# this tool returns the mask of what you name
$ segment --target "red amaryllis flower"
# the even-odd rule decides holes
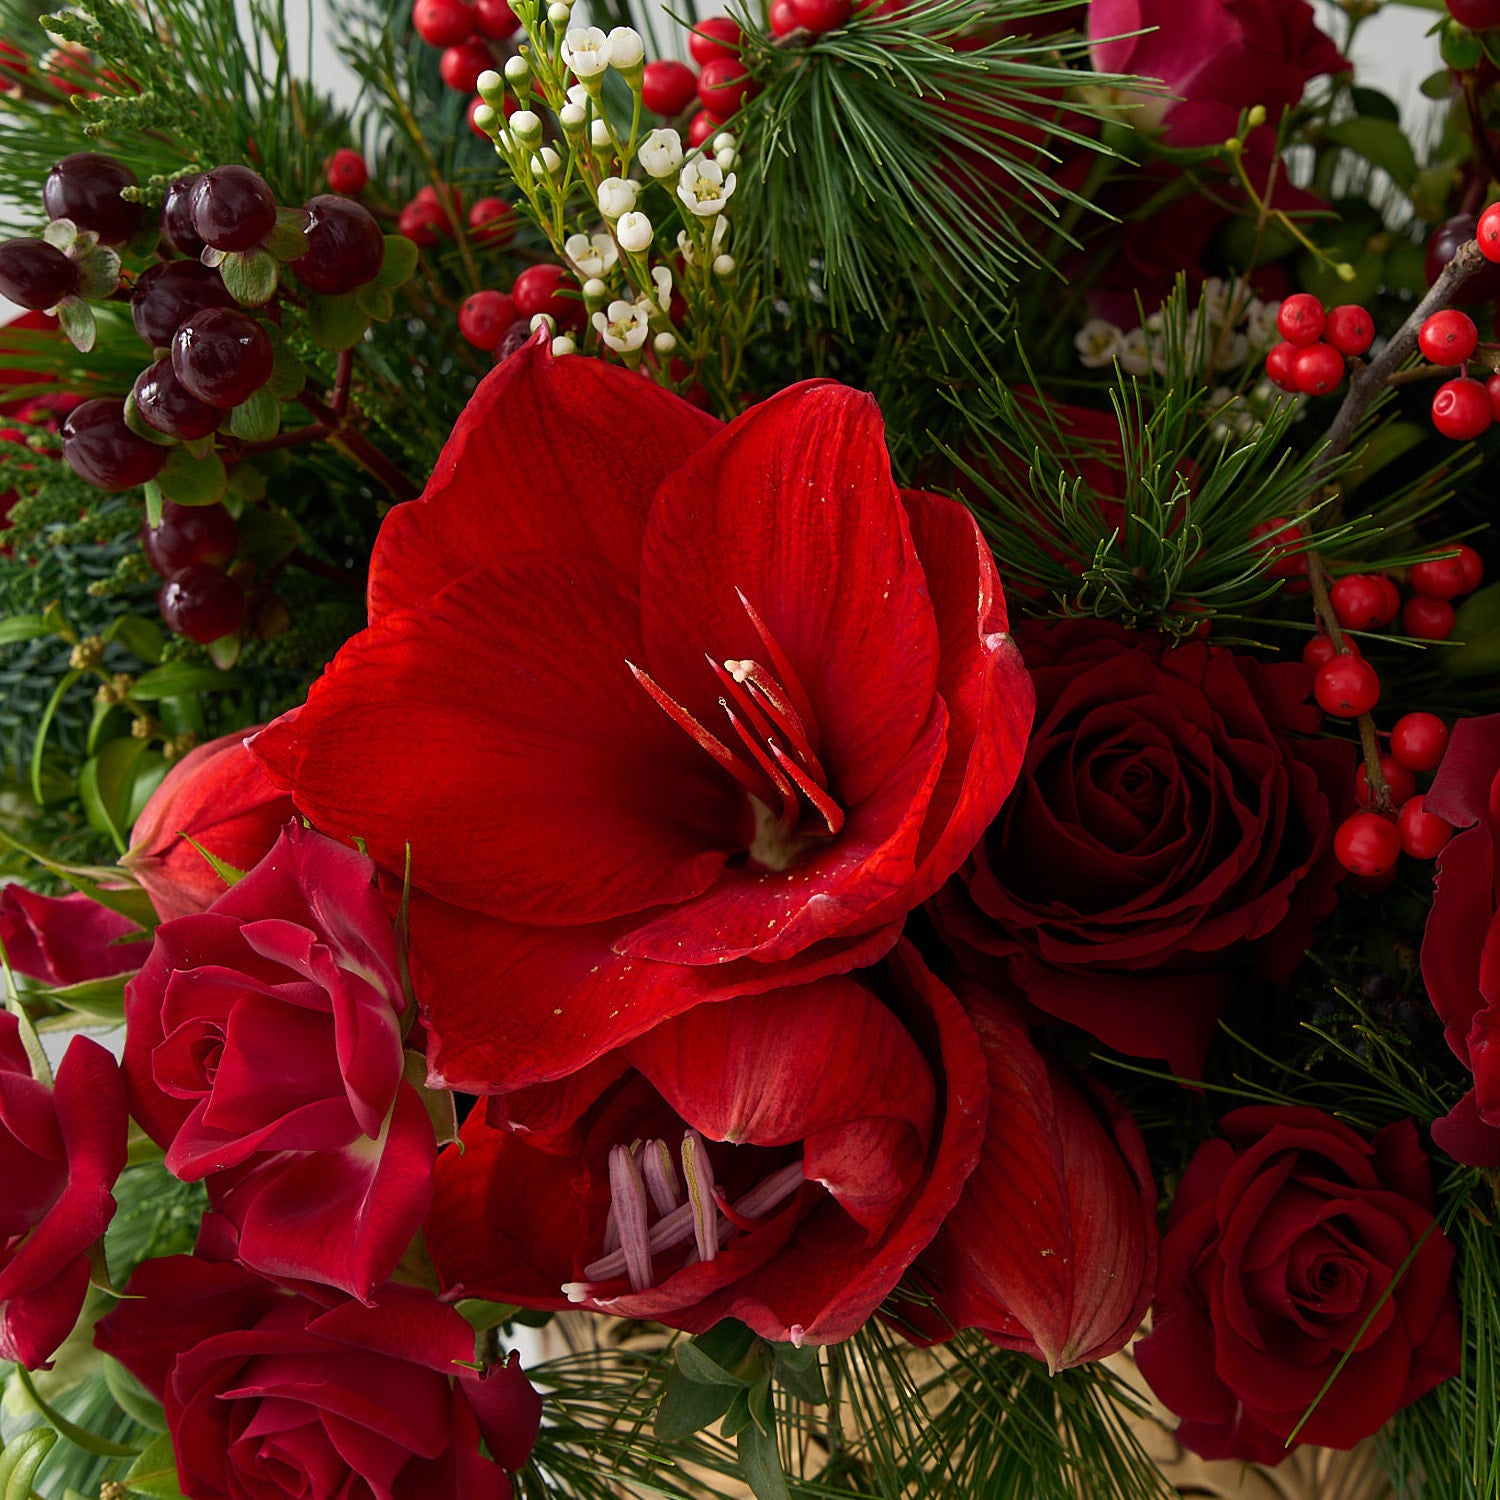
[[[145,1261],[130,1280],[127,1298],[97,1326],[96,1344],[131,1370],[164,1403],[182,1492],[196,1500],[510,1500],[512,1486],[506,1471],[526,1462],[538,1432],[542,1402],[514,1359],[476,1373],[474,1331],[459,1314],[416,1287],[387,1284],[366,1307],[350,1301],[317,1302],[270,1284],[239,1266],[183,1256]]]
[[[827,382],[793,386],[724,426],[628,371],[583,358],[554,359],[538,340],[490,374],[462,416],[423,498],[388,517],[371,566],[371,626],[341,651],[302,709],[267,728],[253,746],[305,815],[329,833],[362,838],[375,860],[399,877],[411,849],[413,970],[432,1030],[431,1069],[446,1085],[490,1093],[564,1076],[701,1001],[757,992],[871,962],[892,947],[906,914],[956,868],[1011,786],[1031,712],[1030,689],[1010,638],[992,558],[969,514],[954,502],[894,486],[878,413],[869,397]]]
[[[209,1179],[210,1201],[237,1232],[237,1256],[263,1273],[326,1283],[365,1298],[393,1273],[430,1203],[435,1134],[419,1094],[403,1077],[402,1017],[407,1008],[398,977],[394,934],[368,858],[292,822],[262,862],[202,913],[162,924],[148,962],[127,989],[124,1066],[134,1116],[167,1151],[166,1166],[183,1180]]]
[[[0,1357],[35,1369],[67,1338],[79,1314],[90,1282],[90,1250],[111,1221],[116,1206],[111,1190],[125,1164],[127,1123],[124,1093],[115,1061],[105,1049],[85,1037],[73,1038],[58,1068],[54,1088],[33,1077],[16,1016],[0,1009],[0,1243]]]
[[[956,999],[902,942],[880,970],[817,980],[770,994],[706,1005],[660,1025],[571,1079],[491,1099],[489,1108],[508,1128],[494,1129],[477,1109],[463,1130],[464,1151],[439,1158],[437,1194],[424,1234],[447,1291],[546,1308],[574,1303],[698,1332],[726,1317],[738,1318],[767,1339],[821,1343],[842,1340],[865,1322],[952,1208],[979,1155],[987,1091],[978,1040]],[[847,1054],[859,1058],[857,1068],[809,1063]],[[524,1212],[496,1211],[504,1204],[525,1204]]]

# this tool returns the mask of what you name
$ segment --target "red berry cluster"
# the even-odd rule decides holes
[[[462,336],[474,347],[496,353],[498,359],[508,356],[526,340],[534,316],[547,314],[559,330],[578,331],[583,327],[585,309],[580,298],[568,294],[576,287],[570,272],[557,264],[544,263],[525,268],[516,278],[509,294],[487,289],[473,294],[460,306],[458,324]]]
[[[1403,715],[1391,729],[1388,752],[1380,756],[1380,769],[1396,813],[1394,820],[1369,806],[1373,799],[1364,766],[1356,774],[1356,796],[1363,808],[1344,820],[1334,835],[1334,856],[1352,874],[1379,882],[1392,877],[1400,853],[1428,861],[1436,857],[1453,833],[1453,827],[1426,810],[1424,794],[1417,792],[1417,777],[1437,770],[1447,746],[1449,731],[1441,719],[1431,713],[1420,712]]]
[[[1421,640],[1447,640],[1455,624],[1452,601],[1473,591],[1482,579],[1482,563],[1477,553],[1467,545],[1458,547],[1456,555],[1425,560],[1412,566],[1406,574],[1411,595],[1403,602],[1397,581],[1383,574],[1349,574],[1330,585],[1330,602],[1340,626],[1345,630],[1364,631],[1382,629],[1400,615],[1405,634]],[[1332,653],[1325,636],[1319,635],[1305,649],[1303,658],[1315,667],[1318,652]]]
[[[157,596],[161,615],[168,628],[199,643],[208,643],[239,631],[245,620],[248,605],[242,570],[234,571],[230,566],[239,548],[238,525],[222,504],[188,507],[165,501],[160,525],[143,527],[142,538],[145,554],[153,569],[165,581]]]
[[[1433,424],[1442,435],[1458,441],[1474,440],[1487,430],[1500,411],[1500,376],[1492,375],[1487,384],[1467,375],[1467,363],[1476,353],[1479,343],[1478,329],[1470,315],[1455,308],[1448,308],[1427,317],[1418,334],[1418,344],[1423,356],[1435,365],[1460,367],[1459,377],[1445,381],[1434,394],[1431,410]]]
[[[497,53],[489,43],[509,40],[519,29],[520,23],[505,0],[414,0],[411,23],[419,36],[429,44],[443,49],[438,68],[444,84],[458,92],[473,93],[480,74],[504,61],[504,53]]]
[[[1375,328],[1371,315],[1362,307],[1353,303],[1326,310],[1320,300],[1310,293],[1297,293],[1282,301],[1276,322],[1283,341],[1271,347],[1266,358],[1266,373],[1275,385],[1290,393],[1321,395],[1335,390],[1345,378],[1345,358],[1363,355],[1373,343]]]
[[[695,147],[705,144],[760,89],[748,73],[741,58],[744,34],[737,22],[726,16],[713,16],[698,22],[689,35],[689,51],[700,67],[695,83],[695,93],[701,107],[689,123],[688,142]]]

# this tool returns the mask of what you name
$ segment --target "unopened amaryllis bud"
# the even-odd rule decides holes
[[[683,149],[679,132],[670,128],[659,128],[651,131],[640,144],[639,157],[642,167],[652,178],[661,179],[675,174],[683,161]]]
[[[609,348],[620,353],[633,353],[643,347],[649,332],[649,321],[646,311],[634,303],[617,299],[609,305],[608,312],[596,312],[592,319],[593,325]]]
[[[639,253],[645,251],[652,242],[654,230],[650,220],[647,215],[638,211],[633,211],[622,215],[616,226],[616,236],[621,248],[630,253]]]
[[[716,162],[692,159],[682,167],[677,186],[677,196],[694,216],[706,218],[716,215],[722,211],[736,187],[736,176],[732,173],[726,175]]]
[[[613,176],[602,179],[597,191],[598,210],[606,219],[615,220],[634,209],[640,185],[633,180]]]
[[[598,27],[574,27],[567,31],[561,49],[563,61],[585,86],[602,75],[611,61],[610,38]]]

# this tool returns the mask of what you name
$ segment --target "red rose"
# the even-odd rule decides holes
[[[143,963],[150,949],[138,925],[79,891],[60,898],[44,896],[13,883],[0,888],[0,943],[13,970],[49,986],[67,986],[134,970]]]
[[[1348,744],[1292,737],[1317,731],[1321,715],[1305,701],[1310,676],[1301,664],[1271,664],[1198,642],[1177,646],[1098,621],[1024,629],[1019,637],[1038,692],[1037,720],[1015,792],[962,873],[937,900],[940,923],[965,964],[982,971],[996,959],[1032,1004],[1128,1054],[1166,1058],[1176,1072],[1196,1074],[1249,942],[1271,974],[1284,979],[1300,959],[1315,923],[1332,907],[1338,870],[1330,854],[1334,805],[1350,798],[1355,754]]]
[[[308,819],[339,837],[358,837],[398,881],[411,851],[413,975],[432,1034],[431,1069],[447,1086],[492,1093],[566,1076],[692,1006],[849,970],[889,952],[907,913],[942,884],[991,818],[1012,781],[1031,705],[988,547],[962,505],[894,486],[879,416],[870,398],[831,383],[809,382],[775,394],[726,427],[624,368],[550,354],[536,339],[489,375],[462,416],[422,500],[396,508],[384,524],[371,567],[371,627],[345,646],[299,710],[265,729],[253,746]]]
[[[238,1231],[237,1257],[263,1273],[324,1283],[365,1298],[396,1269],[430,1202],[435,1136],[422,1100],[403,1076],[402,1018],[407,1008],[398,976],[393,929],[368,858],[292,822],[264,860],[202,913],[162,924],[148,963],[127,988],[124,1068],[134,1116],[166,1151],[166,1166],[183,1180],[209,1179],[210,1203]]]
[[[935,1240],[920,1258],[918,1284],[931,1299],[899,1308],[898,1321],[937,1341],[962,1328],[977,1327],[998,1345],[1044,1359],[1052,1372],[1103,1358],[1124,1346],[1141,1323],[1155,1286],[1157,1259],[1156,1190],[1139,1127],[1108,1091],[1091,1080],[1076,1081],[1058,1061],[1037,1051],[1014,1011],[996,996],[967,983],[958,994],[978,1032],[991,1088],[984,1147],[978,1164]]]
[[[1251,1107],[1234,1111],[1220,1122],[1225,1137],[1202,1144],[1184,1174],[1167,1220],[1152,1333],[1135,1347],[1139,1368],[1161,1400],[1183,1418],[1176,1437],[1203,1457],[1275,1464],[1284,1456],[1294,1429],[1300,1441],[1344,1449],[1378,1430],[1391,1415],[1460,1369],[1460,1333],[1456,1298],[1449,1282],[1454,1252],[1434,1220],[1430,1166],[1409,1119],[1385,1127],[1369,1142],[1331,1117],[1303,1107]]]
[[[1308,0],[1090,0],[1088,23],[1093,65],[1099,71],[1160,79],[1175,98],[1145,97],[1131,119],[1145,126],[1164,125],[1166,142],[1175,148],[1216,144],[1236,134],[1241,110],[1264,105],[1274,125],[1284,110],[1298,104],[1310,79],[1350,67],[1330,38],[1318,28]]]
[[[53,1088],[33,1077],[16,1016],[0,1009],[0,1279],[0,1358],[35,1369],[66,1339],[79,1315],[90,1281],[90,1251],[111,1220],[116,1206],[111,1190],[126,1161],[127,1122],[124,1093],[114,1058],[94,1041],[75,1036],[58,1067]]]
[[[1438,855],[1436,892],[1424,933],[1420,960],[1425,987],[1444,1025],[1449,1046],[1474,1075],[1474,1086],[1447,1117],[1432,1124],[1433,1141],[1453,1158],[1471,1165],[1500,1168],[1500,907],[1496,906],[1500,847],[1500,715],[1458,721],[1453,727],[1450,742],[1425,802],[1425,809],[1460,829]]]
[[[494,1098],[489,1107],[506,1129],[492,1128],[477,1109],[463,1128],[464,1150],[440,1157],[436,1199],[424,1233],[447,1293],[556,1308],[574,1303],[698,1332],[733,1316],[770,1340],[823,1343],[844,1339],[863,1324],[936,1231],[975,1164],[983,1131],[986,1085],[977,1039],[956,999],[902,942],[881,971],[824,978],[765,995],[702,1006],[658,1026],[572,1079]],[[504,1203],[527,1204],[526,1213],[495,1213]]]
[[[460,1315],[417,1288],[388,1284],[367,1306],[345,1300],[326,1306],[267,1283],[239,1266],[177,1257],[147,1261],[133,1274],[126,1299],[97,1326],[96,1344],[133,1372],[164,1403],[182,1488],[189,1500],[338,1500],[509,1500],[513,1489],[505,1471],[525,1463],[538,1431],[541,1401],[514,1360],[477,1374],[463,1367],[475,1358],[474,1332]]]
[[[194,843],[236,868],[248,871],[270,848],[293,811],[290,797],[271,784],[256,758],[244,746],[245,733],[235,733],[196,748],[174,764],[146,804],[132,831],[131,846],[122,863],[143,886],[162,920],[200,912],[225,891],[225,884]]]

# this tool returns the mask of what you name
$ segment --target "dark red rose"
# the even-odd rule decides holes
[[[1310,678],[1301,663],[1273,664],[1198,642],[1170,648],[1164,640],[1092,620],[1025,628],[1018,636],[1036,685],[1039,710],[1016,791],[961,873],[937,899],[939,921],[965,964],[983,972],[998,959],[1009,979],[1039,1010],[1085,1028],[1111,1047],[1135,1055],[1165,1058],[1177,1073],[1196,1074],[1249,943],[1268,972],[1284,980],[1299,961],[1315,924],[1333,905],[1338,869],[1329,852],[1335,810],[1350,797],[1355,752],[1345,743],[1297,738],[1317,731],[1321,715],[1305,701]]]
[[[265,729],[253,746],[305,815],[328,833],[361,839],[398,882],[410,848],[413,975],[432,1037],[430,1067],[444,1086],[492,1093],[565,1077],[700,1002],[773,989],[873,962],[893,947],[907,913],[941,885],[994,814],[1013,778],[1030,712],[1030,690],[1010,639],[993,560],[972,517],[956,502],[894,486],[878,412],[869,397],[824,381],[785,389],[724,426],[633,373],[595,360],[558,358],[535,339],[487,377],[459,421],[422,500],[395,508],[383,527],[371,566],[370,627],[344,647],[301,709]]]
[[[97,1326],[96,1344],[131,1370],[164,1403],[183,1494],[194,1500],[509,1500],[513,1488],[506,1472],[526,1462],[537,1433],[542,1403],[514,1359],[476,1374],[474,1331],[458,1313],[417,1288],[388,1284],[366,1305],[347,1300],[325,1305],[270,1284],[239,1266],[176,1256],[147,1261],[133,1274],[126,1299]]]
[[[732,1316],[768,1339],[828,1343],[847,1337],[866,1321],[951,1210],[978,1157],[986,1102],[985,1072],[973,1028],[954,997],[902,942],[881,971],[824,978],[765,995],[702,1006],[658,1026],[571,1079],[490,1100],[497,1129],[476,1109],[463,1129],[464,1151],[444,1153],[425,1237],[447,1293],[556,1308],[574,1303],[698,1332]],[[526,1204],[525,1213],[495,1213],[501,1203]]]
[[[1261,104],[1274,125],[1285,109],[1297,105],[1310,79],[1350,67],[1331,39],[1317,27],[1313,10],[1306,0],[1090,0],[1088,22],[1092,61],[1097,71],[1160,79],[1171,97],[1143,96],[1131,120],[1145,127],[1163,125],[1166,142],[1175,148],[1217,144],[1236,134],[1241,111]]]
[[[138,925],[79,891],[60,898],[41,895],[15,883],[0,887],[0,940],[12,969],[49,986],[66,986],[135,970],[144,962],[150,950]]]
[[[1157,1262],[1157,1193],[1139,1127],[1109,1092],[1090,1079],[1077,1080],[1055,1059],[1038,1052],[1012,1007],[969,982],[957,992],[980,1038],[991,1087],[985,1141],[978,1165],[938,1235],[920,1258],[916,1284],[927,1296],[922,1304],[902,1303],[896,1321],[936,1341],[961,1328],[977,1327],[998,1345],[1044,1359],[1052,1372],[1102,1358],[1124,1346],[1139,1327],[1155,1287]]]
[[[1455,722],[1449,745],[1425,801],[1425,809],[1459,829],[1438,856],[1436,892],[1423,935],[1421,963],[1425,987],[1445,1027],[1445,1036],[1454,1053],[1473,1072],[1474,1086],[1446,1117],[1431,1125],[1435,1144],[1457,1160],[1472,1165],[1500,1168],[1500,899],[1497,895],[1500,847],[1500,714]]]
[[[15,1015],[0,1009],[0,1245],[0,1357],[33,1369],[45,1362],[71,1332],[90,1284],[90,1250],[109,1224],[116,1206],[111,1190],[126,1161],[127,1120],[124,1093],[115,1061],[105,1049],[85,1037],[74,1037],[60,1063],[53,1088],[33,1076]]]
[[[290,797],[273,785],[244,743],[245,733],[234,733],[196,748],[174,764],[146,804],[132,831],[130,849],[121,863],[134,874],[163,920],[200,912],[224,892],[225,883],[193,843],[240,870],[249,870],[270,848],[293,811]]]
[[[183,1180],[208,1179],[211,1205],[238,1231],[237,1257],[264,1274],[322,1282],[364,1298],[391,1276],[430,1203],[435,1134],[420,1096],[403,1078],[402,1020],[407,1008],[398,975],[393,928],[367,858],[292,821],[263,860],[203,913],[176,919],[159,927],[151,957],[127,989],[124,1067],[133,1115],[166,1151],[166,1166]]]
[[[1378,1430],[1390,1416],[1460,1369],[1460,1324],[1451,1279],[1453,1250],[1434,1220],[1430,1166],[1410,1120],[1392,1123],[1369,1140],[1313,1108],[1250,1106],[1222,1119],[1223,1137],[1202,1144],[1183,1175],[1168,1218],[1151,1334],[1135,1347],[1138,1366],[1158,1396],[1183,1419],[1176,1436],[1199,1455],[1275,1465],[1310,1407],[1297,1441],[1344,1449]],[[1343,1360],[1327,1393],[1317,1398]]]

